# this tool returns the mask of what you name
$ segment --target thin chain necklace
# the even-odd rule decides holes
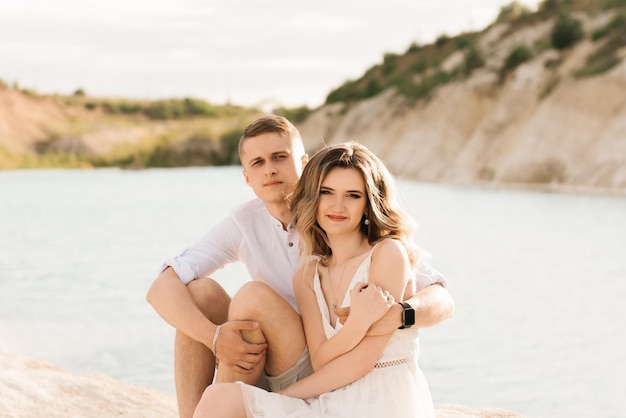
[[[338,287],[341,288],[343,281],[344,274],[348,265],[350,260],[351,260],[356,256],[360,249],[364,240],[362,239],[359,244],[353,255],[348,258],[344,261],[344,266],[338,281]],[[331,301],[332,299],[331,306],[332,310],[335,310],[337,307],[336,300],[331,272],[331,263],[328,266],[328,272],[329,286],[331,293]]]

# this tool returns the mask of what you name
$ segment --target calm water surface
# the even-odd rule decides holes
[[[403,200],[420,225],[419,243],[432,254],[432,264],[447,275],[456,305],[455,317],[421,333],[421,365],[428,379],[435,402],[510,409],[531,417],[623,417],[622,397],[626,391],[625,321],[626,317],[626,197],[617,197],[452,187],[400,181]],[[243,182],[240,168],[198,168],[136,171],[106,170],[0,171],[0,347],[47,360],[73,372],[102,372],[122,381],[158,388],[173,393],[172,350],[173,330],[159,318],[144,297],[163,260],[197,239],[232,206],[253,196]],[[232,294],[246,279],[244,268],[232,266],[216,274]]]

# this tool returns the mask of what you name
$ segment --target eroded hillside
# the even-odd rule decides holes
[[[480,32],[440,37],[431,45],[412,44],[404,54],[385,54],[382,63],[367,70],[359,80],[349,80],[330,93],[325,104],[297,123],[310,153],[324,145],[349,140],[361,141],[381,156],[398,176],[425,181],[469,183],[538,185],[542,187],[626,191],[626,0],[546,0],[537,11],[528,11],[514,2],[503,8],[496,22]],[[134,167],[221,164],[236,163],[236,143],[244,126],[259,114],[260,110],[231,107],[218,108],[190,99],[159,103],[126,102],[78,97],[39,96],[0,84],[0,169],[35,165],[46,166],[117,165]],[[307,115],[310,109],[293,109],[292,114]]]
[[[485,61],[466,75],[456,76],[419,99],[400,94],[398,87],[392,86],[365,100],[329,104],[319,109],[299,126],[311,152],[322,144],[355,140],[365,144],[382,157],[397,175],[419,180],[440,182],[550,185],[557,188],[626,190],[626,46],[626,26],[622,9],[590,13],[572,12],[570,18],[581,23],[582,37],[563,49],[546,46],[557,19],[558,14],[523,25],[513,22],[496,23],[475,37],[474,47]],[[468,53],[458,50],[449,54],[435,71],[461,72]],[[511,52],[523,48],[531,53],[513,68],[506,68]],[[609,69],[592,67],[601,55],[613,59]],[[414,75],[416,84],[429,75]]]

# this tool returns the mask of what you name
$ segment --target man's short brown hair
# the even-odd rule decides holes
[[[244,130],[239,142],[238,151],[241,158],[241,153],[242,145],[246,139],[268,133],[276,133],[281,136],[285,136],[291,139],[296,138],[300,138],[300,134],[298,130],[289,120],[284,117],[276,115],[267,115],[259,118],[252,122]]]

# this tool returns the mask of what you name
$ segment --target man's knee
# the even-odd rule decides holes
[[[223,289],[221,285],[214,280],[209,278],[203,278],[201,279],[196,279],[188,283],[187,287],[194,301],[199,308],[207,317],[211,317],[218,313],[227,313],[230,302],[230,298],[227,292]]]
[[[232,299],[229,312],[229,319],[256,319],[275,307],[276,304],[285,302],[283,298],[265,283],[257,281],[249,281],[242,286]]]

